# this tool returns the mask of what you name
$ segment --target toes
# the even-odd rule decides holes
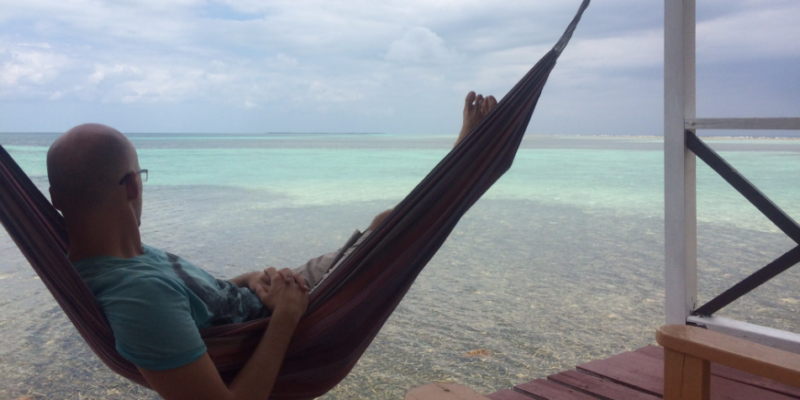
[[[481,110],[484,99],[482,95],[480,94],[478,94],[475,100],[475,108],[479,111]]]
[[[484,99],[480,112],[484,117],[486,115],[496,106],[497,102],[493,95],[492,97],[491,95]]]
[[[472,105],[476,98],[476,95],[474,91],[470,91],[467,95],[465,99],[465,108],[469,108]]]

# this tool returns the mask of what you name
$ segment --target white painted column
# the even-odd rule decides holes
[[[664,139],[665,183],[665,315],[667,324],[685,324],[686,319],[697,304],[696,231],[696,167],[695,156],[685,146],[685,120],[696,118],[695,95],[695,0],[665,0],[665,50],[664,57],[665,93]]]

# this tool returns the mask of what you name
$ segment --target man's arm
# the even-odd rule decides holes
[[[165,400],[204,399],[224,399],[228,400],[251,399],[267,399],[273,387],[296,326],[305,310],[308,302],[308,293],[293,279],[284,277],[286,269],[280,273],[272,267],[265,272],[272,279],[268,291],[261,285],[257,285],[256,293],[264,304],[273,311],[269,326],[250,359],[227,388],[207,353],[197,360],[184,366],[164,371],[151,371],[139,369],[147,381]]]

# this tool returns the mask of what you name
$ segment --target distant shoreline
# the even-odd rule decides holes
[[[545,134],[534,134],[529,136],[549,137],[568,138],[574,137],[577,138],[598,138],[621,139],[663,139],[663,135],[595,135],[575,134],[563,135],[555,134],[551,135]],[[710,140],[781,140],[796,141],[800,140],[800,137],[782,136],[700,136],[701,139]]]
[[[133,137],[159,136],[168,137],[194,136],[213,137],[264,137],[287,136],[321,136],[334,135],[357,136],[451,136],[443,134],[393,134],[382,132],[272,132],[250,133],[190,133],[186,132],[176,133],[158,133],[128,132],[124,134]],[[639,139],[658,140],[663,139],[663,135],[601,135],[579,134],[526,134],[527,137],[576,138],[587,139]],[[800,136],[699,136],[704,140],[738,140],[743,141],[754,140],[787,141],[800,141]],[[60,135],[62,132],[0,132],[0,135]]]

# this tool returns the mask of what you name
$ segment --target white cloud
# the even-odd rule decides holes
[[[359,86],[341,85],[333,85],[329,83],[325,83],[320,81],[315,81],[309,83],[304,97],[297,97],[296,100],[301,100],[310,99],[320,103],[337,103],[357,101],[365,98],[365,95],[359,91]]]
[[[298,65],[298,60],[283,53],[280,53],[273,57],[267,60],[267,65],[274,69],[284,69],[293,68]]]
[[[699,23],[697,27],[697,48],[699,61],[707,60],[716,62],[730,60],[743,60],[761,57],[778,58],[795,57],[800,56],[800,3],[796,1],[773,9],[759,10],[748,10],[736,14],[728,15]]]
[[[612,68],[624,70],[634,68],[659,66],[663,64],[663,33],[659,30],[633,32],[622,36],[593,39],[576,38],[564,53],[561,60],[561,64],[570,64],[570,68],[590,70],[600,68]]]
[[[116,64],[112,65],[95,65],[95,71],[88,77],[88,81],[90,84],[97,85],[108,79],[110,80],[115,78],[128,79],[138,79],[143,75],[141,70],[135,66],[120,64]]]
[[[392,42],[386,55],[385,59],[389,61],[403,63],[445,63],[457,60],[458,54],[454,51],[447,48],[443,39],[427,28],[421,27],[413,27],[407,31],[401,38]]]
[[[211,110],[227,107],[256,114],[279,109],[281,118],[302,114],[304,129],[313,130],[314,120],[329,120],[331,113],[318,115],[307,110],[336,110],[342,121],[373,131],[419,131],[426,128],[420,121],[411,130],[408,115],[426,113],[429,122],[445,117],[458,121],[458,105],[468,89],[502,95],[556,42],[581,0],[501,1],[491,3],[481,0],[390,0],[385,2],[309,0],[0,0],[0,97],[5,101],[24,99],[52,103],[164,105]],[[660,102],[661,93],[648,89],[661,80],[663,4],[637,0],[608,0],[592,2],[547,87],[580,92],[583,84],[602,97],[604,92],[620,98],[628,90],[633,98],[648,98]],[[800,10],[796,0],[711,0],[699,5],[698,45],[700,62],[733,59],[798,57]],[[374,114],[380,126],[360,124]],[[188,112],[175,112],[169,118],[187,118]],[[783,93],[788,102],[798,96]]]
[[[3,46],[0,56],[2,63],[0,70],[0,88],[4,88],[3,92],[14,90],[23,91],[25,87],[29,87],[35,91],[57,78],[61,70],[69,64],[68,57],[49,51],[50,46],[44,42],[37,44],[20,44],[7,47]]]

